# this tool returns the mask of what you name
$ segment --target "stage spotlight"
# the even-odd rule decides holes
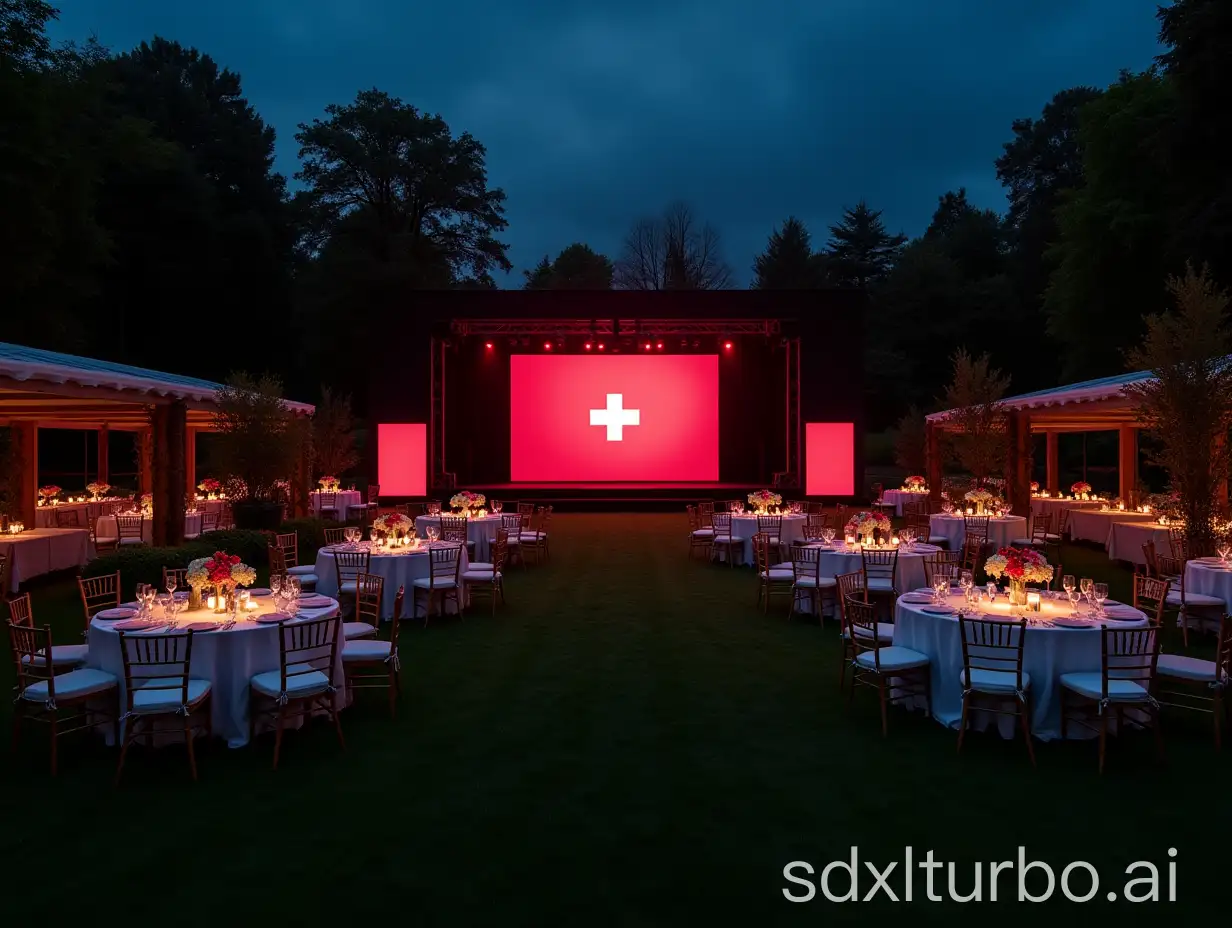
[[[645,344],[645,350],[650,351],[652,347],[650,343],[649,342]]]
[[[494,346],[493,343],[489,341],[485,343],[485,348],[488,350],[493,350]]]
[[[552,348],[552,342],[544,342],[543,347],[545,351],[550,351]]]
[[[597,347],[598,347],[598,350],[602,351],[606,348],[605,347],[604,343],[600,342]]]
[[[725,351],[731,351],[733,347],[733,343],[730,341],[726,341],[723,346]]]
[[[663,351],[664,346],[662,342],[658,342],[657,345],[657,349],[661,351],[662,349]]]
[[[588,351],[592,349],[592,343],[588,341],[584,345],[584,349]]]

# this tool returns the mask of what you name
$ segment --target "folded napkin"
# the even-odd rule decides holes
[[[178,627],[178,631],[184,631],[205,632],[217,630],[221,627],[219,623],[204,621],[199,621]]]
[[[122,631],[137,631],[144,630],[156,627],[163,623],[140,619],[133,619],[121,622],[112,627]]]
[[[122,607],[120,608],[106,609],[101,611],[96,614],[95,618],[107,621],[116,621],[131,618],[135,616],[137,611],[131,608]]]
[[[298,601],[300,608],[321,608],[329,606],[333,604],[333,600],[328,597],[321,595],[316,595],[312,596],[301,596]]]
[[[262,624],[275,624],[285,622],[290,620],[294,617],[286,613],[276,612],[257,616],[256,622]]]

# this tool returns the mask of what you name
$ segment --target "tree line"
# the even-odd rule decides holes
[[[0,295],[10,340],[157,367],[160,354],[175,353],[175,369],[220,380],[230,369],[268,364],[301,396],[323,376],[340,385],[362,378],[380,341],[381,320],[414,310],[416,290],[491,287],[513,271],[505,242],[505,192],[489,184],[482,142],[380,89],[365,90],[297,128],[300,164],[293,186],[274,170],[274,133],[243,96],[241,77],[201,51],[158,36],[120,54],[90,42],[52,47],[45,30],[57,11],[43,0],[0,0],[0,96],[6,141],[0,152]],[[914,407],[931,407],[946,385],[955,348],[990,356],[1020,391],[1117,372],[1144,331],[1143,317],[1163,307],[1167,279],[1191,260],[1223,283],[1232,279],[1232,174],[1227,161],[1232,124],[1232,5],[1216,0],[1178,0],[1157,13],[1163,53],[1149,70],[1123,74],[1109,88],[1075,87],[1059,91],[1036,116],[1015,120],[994,169],[1008,196],[1005,214],[973,206],[962,189],[942,193],[928,228],[913,240],[886,229],[879,210],[862,200],[846,207],[819,248],[802,221],[788,216],[753,261],[753,287],[769,289],[865,288],[871,297],[866,362],[870,425],[884,427]],[[616,255],[607,256],[578,241],[520,273],[528,289],[724,289],[734,282],[718,230],[681,203],[634,223]]]

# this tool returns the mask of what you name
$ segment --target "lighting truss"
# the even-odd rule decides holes
[[[778,336],[782,330],[779,319],[652,319],[454,319],[451,324],[451,332],[456,336],[513,337],[566,337],[571,336],[638,337],[765,336]]]

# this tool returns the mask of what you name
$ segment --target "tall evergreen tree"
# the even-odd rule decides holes
[[[825,276],[821,256],[813,253],[810,234],[805,225],[793,216],[788,219],[770,235],[766,250],[755,258],[752,289],[814,289],[825,284]]]
[[[612,288],[613,264],[606,256],[596,252],[585,243],[573,243],[561,251],[554,261],[545,256],[533,270],[523,272],[525,279],[524,289],[606,290]]]
[[[890,235],[886,230],[879,210],[873,210],[862,200],[853,208],[845,208],[842,219],[830,228],[831,237],[827,244],[826,253],[832,277],[837,283],[848,286],[864,287],[883,279],[898,259],[907,240],[904,234]]]

